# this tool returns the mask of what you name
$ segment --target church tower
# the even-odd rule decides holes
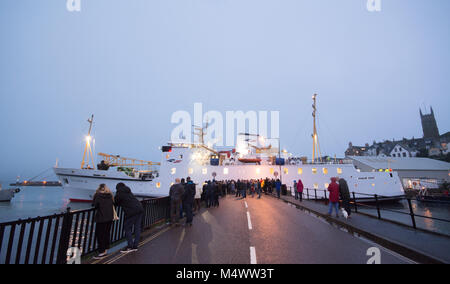
[[[433,110],[431,106],[431,113],[429,114],[423,114],[421,108],[420,111],[421,119],[423,131],[423,134],[424,138],[439,139],[440,136],[437,124],[435,118]]]

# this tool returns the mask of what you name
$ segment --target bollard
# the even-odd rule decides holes
[[[352,192],[354,205],[355,209],[355,213],[358,213],[357,206],[356,197],[355,196],[355,192]]]
[[[409,199],[407,199],[410,211],[411,218],[412,220],[413,228],[416,229],[417,229],[415,220],[415,216],[412,206],[411,199],[407,198]]]
[[[378,219],[381,219],[381,214],[379,205],[378,196],[377,194],[373,195],[375,196],[376,207],[377,209]]]

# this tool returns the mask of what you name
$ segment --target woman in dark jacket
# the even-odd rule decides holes
[[[339,184],[339,188],[340,196],[342,200],[342,203],[343,207],[347,213],[348,214],[348,218],[350,218],[351,213],[350,202],[350,194],[348,185],[345,179],[341,178],[338,180]]]
[[[109,188],[105,184],[101,184],[97,190],[94,196],[93,201],[93,205],[96,209],[94,220],[96,223],[96,230],[95,232],[98,244],[98,248],[99,254],[94,259],[101,259],[107,256],[107,251],[110,246],[110,236],[111,226],[114,219],[114,203],[113,196]]]

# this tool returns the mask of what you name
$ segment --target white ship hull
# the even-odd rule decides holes
[[[167,196],[167,193],[162,194],[154,191],[154,183],[149,180],[144,181],[127,176],[125,173],[113,171],[114,170],[107,171],[76,169],[55,168],[54,170],[60,181],[64,190],[68,193],[69,199],[73,202],[88,202],[92,201],[93,195],[100,184],[106,184],[115,193],[117,183],[123,182],[131,188],[136,196],[143,197],[158,197]]]
[[[403,188],[397,173],[393,172],[360,172],[351,164],[323,164],[275,165],[247,165],[243,164],[214,166],[196,161],[193,154],[200,150],[187,147],[173,147],[172,152],[163,154],[160,171],[160,176],[151,181],[144,181],[128,176],[122,172],[118,172],[113,169],[107,171],[55,168],[55,172],[64,187],[68,192],[72,201],[87,201],[92,200],[93,195],[100,184],[105,183],[114,193],[117,183],[122,182],[129,186],[135,195],[145,197],[161,197],[168,196],[170,187],[174,183],[176,178],[185,178],[189,176],[196,184],[202,184],[209,180],[241,180],[273,178],[280,178],[288,187],[292,187],[295,180],[301,179],[305,188],[310,189],[311,199],[325,197],[327,188],[331,177],[339,177],[347,180],[351,192],[359,193],[355,197],[362,198],[376,194],[380,196],[395,198],[404,195]]]

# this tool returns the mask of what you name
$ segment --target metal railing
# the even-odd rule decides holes
[[[96,225],[94,221],[94,217],[96,212],[95,208],[83,210],[71,211],[69,207],[66,212],[49,216],[32,218],[10,222],[0,223],[0,264],[64,264],[67,260],[67,250],[72,247],[78,248],[81,252],[81,256],[85,256],[97,250],[97,242],[95,236],[95,231]],[[143,226],[143,230],[148,229],[159,222],[167,220],[170,213],[169,204],[169,197],[164,198],[159,198],[143,200],[142,204],[144,208]],[[124,212],[120,207],[116,209],[120,220],[113,222],[110,239],[112,244],[125,239],[124,224]]]
[[[363,214],[378,218],[380,220],[385,220],[399,222],[382,216],[382,212],[384,211],[411,217],[411,225],[404,224],[418,230],[416,219],[419,218],[441,222],[450,223],[450,220],[434,217],[426,216],[414,213],[414,209],[412,203],[412,199],[408,198],[405,198],[408,205],[408,212],[405,212],[381,207],[382,201],[392,199],[391,197],[382,196],[375,194],[368,194],[353,192],[351,192],[351,196],[350,205],[354,208],[351,208],[353,212],[358,213],[363,213]],[[306,188],[302,193],[302,197],[308,200],[321,201],[327,203],[328,201],[328,197],[327,190],[310,189]],[[365,208],[371,209],[376,211],[376,215],[360,211]],[[288,195],[294,196],[292,187],[289,186]],[[420,229],[431,232],[435,232],[425,229]]]

